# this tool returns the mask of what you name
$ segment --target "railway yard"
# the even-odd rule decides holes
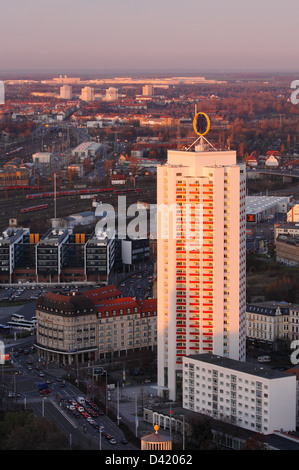
[[[136,203],[138,198],[143,199],[143,197],[150,198],[154,203],[156,195],[156,190],[154,184],[152,187],[148,186],[139,189],[139,191],[126,191],[122,193],[112,188],[102,188],[96,187],[78,191],[72,190],[61,191],[56,193],[56,204],[55,203],[53,189],[50,188],[42,193],[40,189],[32,190],[31,188],[25,189],[12,189],[0,190],[0,225],[3,229],[9,225],[9,219],[16,218],[18,226],[30,226],[32,230],[42,233],[46,231],[50,226],[50,220],[54,218],[56,205],[56,213],[57,218],[61,218],[66,217],[73,213],[88,211],[94,211],[92,204],[92,198],[81,198],[83,194],[89,193],[97,196],[98,201],[110,204],[116,207],[117,205],[118,196],[122,194],[126,196],[127,206],[131,204]]]

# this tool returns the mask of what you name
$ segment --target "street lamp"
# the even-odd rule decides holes
[[[185,415],[180,415],[183,419],[183,434],[182,432],[183,436],[183,450],[185,450]]]
[[[100,450],[102,450],[102,429],[101,428],[99,429],[100,439],[99,437]]]
[[[135,437],[139,436],[138,435],[138,430],[137,432],[138,426],[138,421],[137,404],[137,393],[134,393],[133,391],[133,395],[135,395]]]
[[[103,375],[104,372],[106,375],[106,390],[105,394],[106,398],[106,416],[108,413],[108,399],[107,394],[108,396],[107,379],[107,371],[100,367],[96,367],[98,368],[94,368],[93,372],[93,376],[96,375]],[[97,374],[95,374],[95,369],[97,372]]]

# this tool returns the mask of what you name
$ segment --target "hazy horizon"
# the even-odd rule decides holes
[[[237,0],[211,0],[207,3],[200,0],[153,0],[149,2],[139,2],[135,0],[104,2],[97,0],[52,0],[46,3],[39,0],[11,0],[1,7],[1,15],[4,20],[0,32],[2,47],[0,51],[0,72],[55,73],[81,72],[106,73],[172,73],[176,71],[180,73],[293,73],[299,70],[297,58],[297,13],[299,9],[297,0],[252,0],[248,3]]]

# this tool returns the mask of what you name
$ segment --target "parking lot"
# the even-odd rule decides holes
[[[153,284],[154,280],[153,269],[149,269],[145,270],[142,274],[138,273],[135,274],[133,273],[129,275],[124,279],[122,281],[118,286],[122,293],[123,297],[135,297],[138,299],[144,299],[153,297]]]
[[[44,294],[49,291],[55,291],[67,294],[71,291],[79,291],[86,290],[91,288],[91,286],[78,285],[64,284],[57,285],[53,284],[54,285],[32,284],[34,285],[26,284],[11,284],[6,286],[1,286],[0,291],[0,302],[9,302],[30,301],[37,300],[39,296]]]

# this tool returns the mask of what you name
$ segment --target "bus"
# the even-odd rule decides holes
[[[25,318],[24,315],[19,314],[15,313],[11,316],[11,321],[16,322],[22,321],[26,319]]]
[[[9,334],[10,332],[10,327],[6,325],[0,324],[0,333],[3,334]]]
[[[36,329],[36,325],[34,322],[27,320],[20,321],[22,320],[18,321],[13,321],[7,322],[7,326],[8,326],[13,329],[17,330],[30,331],[35,331]]]

